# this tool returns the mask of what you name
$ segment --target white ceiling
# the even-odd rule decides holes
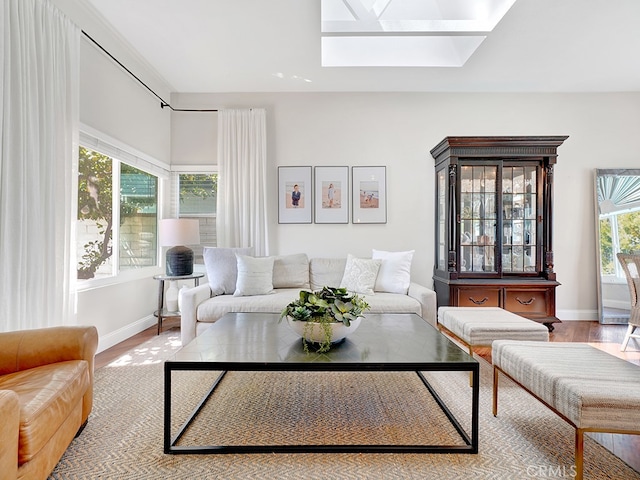
[[[640,0],[518,0],[463,67],[322,67],[320,45],[320,0],[88,0],[106,20],[167,82],[174,92],[383,92],[387,91],[446,92],[591,92],[640,91]]]

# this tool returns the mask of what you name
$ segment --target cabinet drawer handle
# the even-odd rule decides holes
[[[524,301],[519,298],[520,297],[515,297],[518,302],[523,305],[530,305],[534,302],[535,298],[532,297],[532,298],[527,301]]]
[[[469,300],[473,303],[477,305],[481,305],[488,301],[490,299],[487,297],[485,297],[481,300],[475,300],[474,298],[470,297],[469,296]]]

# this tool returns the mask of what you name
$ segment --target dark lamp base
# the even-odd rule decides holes
[[[191,275],[193,272],[193,260],[194,256],[193,252],[190,248],[183,246],[176,246],[169,249],[166,253],[166,276],[180,276]]]

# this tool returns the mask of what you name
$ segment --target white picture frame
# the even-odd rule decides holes
[[[349,221],[349,168],[346,166],[318,166],[314,168],[314,189],[315,195],[314,202],[315,210],[314,221],[318,224],[347,224]]]
[[[387,223],[386,190],[386,166],[354,166],[352,169],[352,223],[356,224]]]
[[[308,224],[312,223],[312,207],[313,199],[312,166],[293,167],[283,166],[278,166],[278,224],[285,224],[293,223],[304,224]]]

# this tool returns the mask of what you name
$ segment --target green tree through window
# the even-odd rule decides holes
[[[114,208],[119,208],[119,224],[117,244],[119,253],[116,263],[118,270],[151,266],[155,266],[157,262],[157,221],[158,181],[157,177],[105,155],[80,146],[79,153],[78,194],[78,212],[77,233],[79,245],[77,272],[77,279],[91,279],[97,276],[111,276],[116,274],[113,265]],[[119,199],[113,197],[114,173],[119,173]]]
[[[77,279],[93,279],[97,269],[106,262],[112,254],[112,228],[113,224],[112,203],[112,183],[113,163],[111,158],[80,146],[79,151],[78,205],[78,237],[82,239],[91,227],[95,225],[95,231],[91,239],[83,244],[84,253],[80,257],[77,269]]]

